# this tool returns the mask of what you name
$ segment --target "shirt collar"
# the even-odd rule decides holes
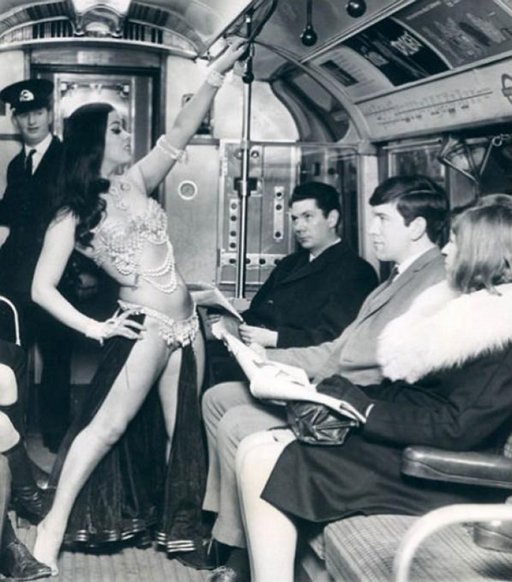
[[[413,264],[416,260],[427,252],[432,249],[428,249],[427,251],[424,250],[416,254],[409,257],[401,263],[400,264],[396,264],[397,270],[397,277],[399,276]]]
[[[41,142],[34,146],[30,146],[26,144],[24,146],[25,155],[27,156],[31,150],[35,150],[35,155],[41,158],[43,157],[50,146],[53,137],[50,132]]]

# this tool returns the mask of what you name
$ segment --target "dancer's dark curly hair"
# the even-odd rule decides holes
[[[109,103],[92,103],[79,107],[65,122],[62,161],[53,196],[52,213],[53,217],[70,212],[78,218],[75,239],[81,246],[91,246],[92,230],[100,221],[105,208],[105,203],[100,194],[107,191],[110,185],[109,181],[101,177],[101,168],[105,147],[105,138],[108,116],[114,109]]]

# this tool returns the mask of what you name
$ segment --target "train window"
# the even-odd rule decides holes
[[[438,157],[441,150],[441,141],[437,139],[423,142],[402,142],[398,144],[391,144],[384,148],[386,153],[387,176],[421,174],[427,175],[445,187],[446,171],[445,166],[439,161]]]

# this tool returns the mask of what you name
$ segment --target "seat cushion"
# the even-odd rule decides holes
[[[325,529],[324,534],[326,568],[335,581],[347,580],[354,582],[390,582],[393,559],[404,534],[417,518],[412,516],[381,515],[379,516],[359,516],[334,522]],[[460,525],[448,527],[433,535],[421,545],[414,558],[410,578],[411,582],[453,581],[460,580],[467,582],[490,580],[494,582],[512,580],[512,554],[501,553],[485,550],[478,547],[472,541],[471,529]]]

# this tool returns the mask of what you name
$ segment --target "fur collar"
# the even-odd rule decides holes
[[[387,325],[379,339],[378,348],[378,360],[383,370],[384,376],[392,380],[405,380],[411,384],[431,372],[458,366],[470,359],[483,354],[499,350],[512,341],[512,284],[502,285],[497,288],[499,295],[494,295],[485,290],[467,294],[458,294],[445,281],[428,289],[419,296],[408,311]]]

